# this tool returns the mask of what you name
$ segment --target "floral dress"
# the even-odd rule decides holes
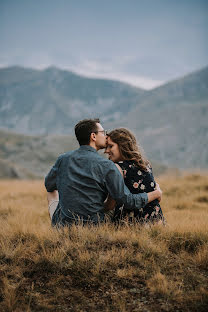
[[[152,169],[148,164],[147,171],[141,170],[138,166],[134,161],[128,161],[121,161],[117,163],[122,169],[124,177],[124,181],[131,193],[136,194],[146,192],[151,192],[155,190],[156,184],[153,176]],[[163,214],[158,200],[157,199],[147,204],[144,208],[132,210],[127,209],[124,205],[122,207],[116,206],[113,218],[114,221],[117,221],[121,219],[127,219],[131,221],[135,220],[142,223],[151,222],[160,222],[164,223],[165,222]]]

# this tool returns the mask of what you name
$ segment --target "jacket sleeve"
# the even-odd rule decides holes
[[[113,163],[111,167],[110,165],[105,176],[105,185],[111,197],[116,200],[116,201],[119,205],[123,205],[124,204],[128,209],[132,209],[132,210],[136,208],[139,209],[143,208],[147,203],[148,201],[147,193],[133,194],[132,194],[126,186],[123,178],[119,171]]]
[[[45,178],[45,185],[47,192],[54,192],[52,191],[57,190],[57,187],[56,182],[58,170],[61,163],[62,158],[62,154],[61,156],[59,156],[54,165],[49,172]]]

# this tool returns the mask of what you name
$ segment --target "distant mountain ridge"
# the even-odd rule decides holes
[[[60,134],[69,134],[73,132],[73,128],[76,122],[84,118],[95,117],[100,117],[103,124],[107,129],[124,126],[133,130],[141,143],[149,159],[166,165],[181,168],[208,168],[208,151],[207,147],[208,137],[208,67],[190,74],[149,91],[133,87],[127,84],[111,80],[86,78],[70,72],[51,67],[43,71],[19,67],[0,68],[0,128],[9,129],[16,132],[35,135]]]
[[[26,134],[46,134],[57,133],[62,134],[72,132],[75,123],[81,119],[99,116],[105,121],[112,121],[121,118],[121,116],[136,106],[139,97],[144,95],[146,91],[117,81],[102,79],[95,79],[83,77],[71,72],[50,67],[45,70],[37,70],[19,67],[11,67],[0,69],[0,128],[10,129],[16,132]]]

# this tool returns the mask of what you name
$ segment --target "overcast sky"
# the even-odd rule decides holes
[[[45,68],[51,65],[70,70],[89,76],[112,78],[122,80],[144,88],[149,89],[167,81],[179,77],[208,65],[208,0],[202,0],[0,0],[0,67],[15,65],[22,65],[26,67]]]

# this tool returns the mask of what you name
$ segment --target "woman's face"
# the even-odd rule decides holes
[[[112,141],[110,137],[108,137],[107,140],[107,144],[106,151],[104,152],[108,153],[109,157],[109,159],[113,161],[113,162],[117,162],[123,160],[121,159],[121,155],[120,153],[118,144]]]

